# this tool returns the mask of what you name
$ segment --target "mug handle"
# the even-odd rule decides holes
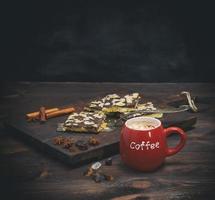
[[[187,138],[187,137],[184,131],[181,129],[177,127],[170,127],[165,129],[164,128],[164,132],[166,136],[167,137],[174,133],[175,133],[179,134],[180,138],[180,142],[179,143],[176,147],[172,148],[167,148],[166,155],[167,156],[171,156],[179,152],[184,146],[186,142]]]

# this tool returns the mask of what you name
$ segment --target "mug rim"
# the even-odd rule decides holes
[[[129,129],[137,131],[148,131],[153,130],[161,126],[161,121],[158,119],[153,117],[139,116],[141,117],[136,117],[129,119],[125,122],[125,126]],[[128,124],[129,122],[138,120],[139,119],[149,119],[157,122],[158,123],[154,128],[144,129],[135,129],[128,126]]]

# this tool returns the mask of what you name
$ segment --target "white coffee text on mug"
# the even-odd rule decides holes
[[[140,150],[144,150],[144,149],[148,150],[152,149],[150,150],[158,149],[159,147],[159,142],[154,143],[150,143],[150,141],[144,142],[146,141],[142,141],[142,143],[131,142],[130,145],[130,149]]]

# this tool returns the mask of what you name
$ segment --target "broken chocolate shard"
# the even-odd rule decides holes
[[[82,132],[89,132],[98,133],[103,130],[106,126],[105,119],[106,117],[103,112],[82,112],[78,113],[72,113],[67,119],[63,125],[59,126],[58,125],[58,130],[62,130],[66,129],[67,131]]]
[[[130,94],[123,96],[120,97],[119,95],[115,94],[111,94],[107,95],[101,99],[97,100],[95,100],[89,103],[84,109],[87,111],[103,110],[105,108],[111,108],[116,106],[117,107],[135,107],[140,98],[139,93],[134,93]]]

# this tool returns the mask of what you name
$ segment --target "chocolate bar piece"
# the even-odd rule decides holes
[[[120,95],[114,94],[110,94],[106,96],[100,100],[96,100],[89,103],[89,105],[85,107],[85,110],[89,111],[102,110],[105,108],[120,107],[135,107],[138,102],[140,98],[139,93],[134,93],[126,95],[122,97],[118,96]]]
[[[145,112],[150,111],[155,111],[156,109],[152,103],[153,102],[146,102],[148,103],[141,104],[137,104],[135,108],[125,107],[119,107],[115,106],[107,108],[103,108],[102,110],[105,114],[116,113],[128,114],[129,113],[135,113],[137,111],[147,111]]]
[[[78,113],[72,113],[67,119],[63,125],[65,129],[65,131],[84,132],[89,132],[98,133],[103,130],[106,126],[105,119],[105,115],[101,112],[82,112]]]

